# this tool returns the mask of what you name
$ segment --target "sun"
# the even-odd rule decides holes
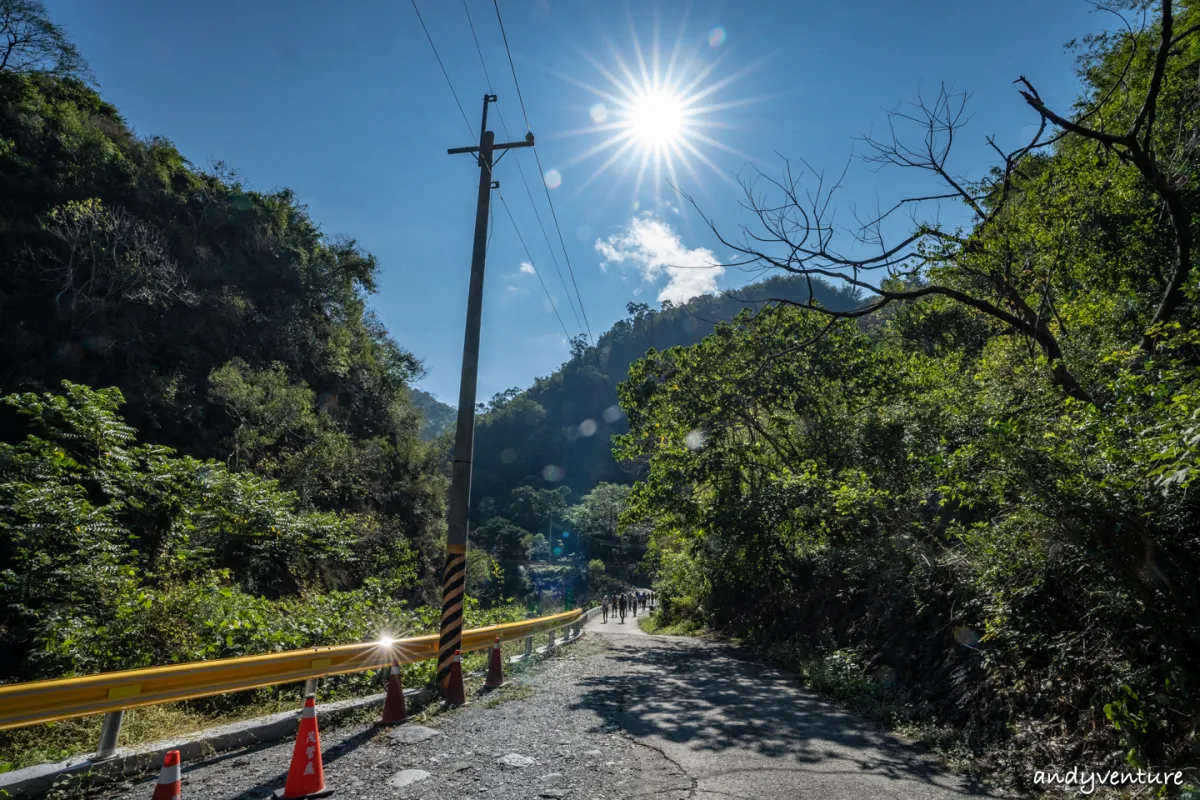
[[[642,145],[656,149],[675,147],[687,135],[686,124],[686,111],[683,98],[667,90],[653,89],[641,93],[632,99],[628,106],[625,121],[629,131]]]
[[[681,25],[673,46],[666,52],[655,35],[648,57],[635,31],[632,38],[634,60],[631,66],[611,45],[611,68],[585,53],[581,54],[604,80],[599,87],[570,75],[558,73],[559,77],[591,94],[590,126],[567,132],[567,136],[603,137],[572,158],[563,166],[570,166],[601,156],[603,160],[587,179],[573,188],[576,196],[602,176],[611,176],[614,168],[621,177],[636,169],[633,199],[637,202],[644,182],[650,182],[657,199],[667,183],[678,189],[682,176],[698,182],[697,164],[705,167],[725,181],[733,183],[728,171],[720,168],[709,155],[719,150],[752,162],[757,160],[717,139],[717,131],[739,128],[737,111],[766,98],[753,97],[722,98],[723,92],[758,66],[754,63],[718,79],[714,78],[729,53],[716,51],[725,43],[725,32],[719,26],[706,34],[705,39],[685,55],[685,23]]]

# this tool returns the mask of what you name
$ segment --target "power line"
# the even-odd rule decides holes
[[[541,158],[538,154],[538,148],[533,148],[534,161],[538,164],[538,173],[541,177],[541,186],[546,192],[546,203],[550,204],[550,215],[554,222],[554,230],[558,230],[558,243],[563,249],[563,257],[566,261],[566,269],[570,274],[572,287],[575,287],[575,297],[580,303],[580,312],[583,316],[583,329],[587,331],[589,341],[595,342],[595,338],[592,334],[592,326],[588,322],[588,312],[583,307],[583,296],[580,292],[580,285],[575,280],[575,269],[571,265],[571,256],[566,250],[566,241],[563,236],[563,229],[558,223],[558,211],[554,210],[554,200],[550,196],[550,187],[546,186],[546,170],[541,165]],[[521,95],[521,82],[517,78],[517,68],[512,62],[512,51],[509,47],[509,38],[504,31],[504,19],[500,18],[500,7],[499,0],[492,0],[492,5],[496,7],[496,18],[500,25],[500,36],[504,36],[504,51],[509,57],[509,67],[512,72],[512,85],[516,86],[517,100],[521,102],[521,114],[526,122],[526,128],[529,129],[529,115],[524,107],[524,99]],[[604,368],[599,372],[604,375]],[[605,384],[609,380],[605,377]]]
[[[583,317],[584,326],[590,340],[595,341],[588,322],[581,295],[578,288],[561,229],[549,190],[544,179],[545,171],[541,164],[536,148],[534,148],[534,155],[540,174],[543,178],[543,184],[553,220],[571,279],[580,307],[580,311]]]
[[[497,193],[511,221],[524,250],[525,250],[530,265],[538,279],[539,283],[543,289],[550,306],[559,322],[564,334],[569,341],[571,338],[552,298],[537,268],[512,214],[502,193],[497,189]]]
[[[412,6],[417,16],[419,21],[447,83],[469,132],[474,136],[474,132],[442,61],[435,45],[416,4],[416,0],[411,0]]]
[[[583,330],[584,326],[580,319],[580,315],[575,309],[575,303],[571,296],[571,292],[567,285],[553,247],[550,242],[547,232],[535,202],[528,182],[518,157],[516,164],[530,202],[533,209],[547,247],[566,295],[577,325]],[[582,300],[579,305],[582,311]]]
[[[489,204],[488,215],[488,231],[487,240],[485,246],[485,258],[490,249],[490,245],[494,231],[494,215],[491,207]]]
[[[639,550],[649,550],[648,545],[641,545],[630,542],[616,541],[610,540],[594,535],[571,530],[550,520],[551,526],[559,528],[560,530],[577,537],[615,548],[625,548]]]
[[[609,380],[608,376],[600,359],[599,344],[592,333],[586,311],[569,256],[549,188],[545,180],[546,173],[536,147],[532,149],[543,185],[553,221],[579,306],[579,310],[586,333],[595,357],[599,373],[608,392],[619,405],[619,399]],[[511,51],[504,28],[501,14],[497,0],[492,0],[495,9],[514,83],[527,130],[531,130],[527,112],[519,84]],[[567,294],[570,301],[570,293],[568,289]],[[536,214],[536,204],[534,206]],[[553,256],[553,247],[551,251]]]
[[[489,89],[492,94],[492,83],[486,65],[478,38],[475,31],[467,3],[467,0],[463,0],[463,6],[467,17],[471,32]],[[501,121],[503,125],[503,118],[501,114]],[[507,130],[505,130],[506,136],[508,136]]]
[[[576,308],[559,263],[533,196],[519,156],[516,163],[522,181],[553,263],[555,267],[577,325],[583,330],[584,326],[580,319],[580,315]],[[494,94],[494,89],[478,37],[469,10],[467,0],[463,0],[463,6],[481,65],[490,92]],[[496,110],[506,137],[512,138],[508,130],[501,108],[497,105]],[[520,98],[519,86],[517,94]],[[524,114],[523,101],[522,110]]]
[[[493,0],[493,2],[509,62],[523,116],[528,130],[530,130],[529,121],[516,75],[515,68],[505,32],[501,15],[497,0]]]
[[[542,181],[554,225],[556,230],[579,305],[586,333],[595,353],[598,368],[606,386],[615,400],[616,394],[611,385],[599,357],[599,343],[591,332],[590,325],[574,273],[549,188],[545,181],[545,170],[540,161],[540,157],[535,146],[534,155]],[[493,1],[512,75],[524,118],[529,130],[529,122],[511,52],[504,29],[499,7],[498,0]]]

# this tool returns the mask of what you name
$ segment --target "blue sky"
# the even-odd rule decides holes
[[[777,175],[780,154],[840,174],[860,134],[886,126],[886,111],[946,82],[973,93],[969,109],[974,115],[957,146],[956,170],[974,176],[990,164],[983,136],[994,133],[1002,146],[1015,147],[1034,121],[1011,82],[1026,74],[1050,103],[1065,110],[1078,91],[1072,56],[1062,44],[1106,24],[1084,0],[1008,0],[1004,3],[895,2],[652,2],[501,0],[504,23],[542,165],[562,180],[551,193],[587,319],[595,336],[625,315],[625,305],[736,287],[749,279],[740,271],[668,270],[663,266],[728,258],[701,220],[651,168],[639,183],[638,167],[660,128],[677,122],[669,92],[637,107],[638,142],[598,175],[615,147],[581,158],[621,129],[602,130],[625,117],[607,73],[620,79],[622,61],[641,84],[634,41],[639,41],[650,72],[656,47],[663,73],[678,40],[677,78],[699,98],[689,143],[703,158],[687,150],[694,176],[674,157],[679,183],[724,230],[749,222],[728,176],[758,167]],[[225,160],[255,189],[293,188],[326,233],[351,236],[381,259],[381,282],[371,304],[398,342],[424,360],[429,372],[419,385],[453,405],[457,399],[478,172],[470,156],[447,156],[446,148],[473,144],[486,82],[461,0],[417,0],[473,131],[464,122],[409,2],[375,0],[167,3],[156,0],[47,0],[48,9],[89,59],[106,98],[116,104],[139,134],[166,136],[196,165]],[[493,232],[489,248],[478,399],[553,372],[567,357],[565,337],[498,197],[493,196]],[[580,330],[516,166],[523,169],[568,286],[571,282],[532,154],[516,150],[496,166],[496,179],[569,334]],[[466,0],[511,138],[523,138],[525,126],[491,0]],[[929,184],[911,172],[852,164],[840,206],[885,206]],[[506,139],[494,109],[489,127]]]

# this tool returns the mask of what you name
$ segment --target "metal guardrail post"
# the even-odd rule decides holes
[[[100,761],[110,759],[116,754],[118,739],[123,720],[124,710],[118,710],[104,714],[98,747],[92,761]]]
[[[305,681],[304,690],[304,697],[310,694],[314,694],[317,692],[318,684],[318,678],[310,678]]]
[[[533,651],[533,636],[529,636],[525,638],[525,649],[524,658],[528,659],[532,657]]]

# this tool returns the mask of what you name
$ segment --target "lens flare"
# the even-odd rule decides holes
[[[681,97],[668,91],[652,90],[643,93],[634,99],[628,110],[629,127],[633,134],[642,144],[657,149],[673,146],[685,132],[685,111]]]
[[[562,183],[562,177],[560,172],[556,169],[551,168],[545,174],[544,179],[546,187],[552,190],[559,188]]]
[[[567,167],[594,158],[601,162],[584,181],[572,180],[572,197],[578,196],[602,175],[609,179],[635,173],[633,200],[638,200],[644,182],[651,186],[656,198],[668,184],[679,189],[683,173],[699,182],[698,167],[703,166],[732,187],[739,187],[728,169],[715,163],[711,157],[718,150],[757,164],[763,162],[720,141],[715,131],[740,127],[735,111],[764,101],[764,97],[722,97],[731,85],[750,74],[759,64],[749,64],[720,77],[717,71],[733,51],[723,46],[728,38],[724,26],[714,26],[701,38],[692,38],[682,23],[672,47],[664,47],[657,37],[645,48],[635,32],[632,43],[632,60],[613,50],[607,64],[584,53],[583,56],[604,80],[595,84],[564,73],[558,76],[593,96],[587,111],[589,124],[569,134],[602,137],[563,165]],[[695,42],[685,49],[685,38]]]

